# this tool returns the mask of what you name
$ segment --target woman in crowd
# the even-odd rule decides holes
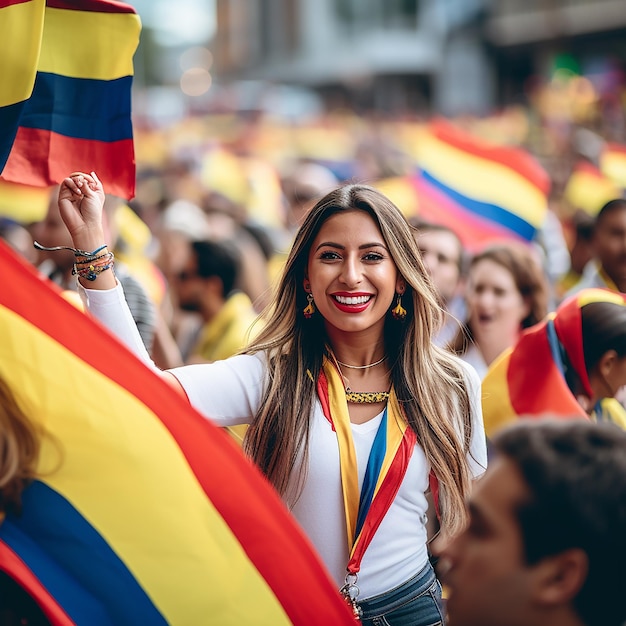
[[[569,416],[611,421],[626,429],[626,411],[614,397],[626,383],[626,295],[602,289],[588,289],[568,298],[558,307],[556,312],[524,333],[512,349],[506,351],[490,370],[483,382],[483,406],[487,436],[521,415],[536,416],[547,414]]]
[[[453,352],[475,368],[482,379],[489,367],[500,354],[515,343],[523,330],[540,321],[547,314],[548,286],[544,273],[531,248],[520,244],[507,243],[506,245],[492,245],[473,257],[469,268],[466,291],[468,315],[464,328],[460,329],[450,346]]]
[[[431,489],[443,530],[454,534],[465,525],[464,501],[473,478],[485,471],[486,447],[480,404],[480,382],[472,369],[431,342],[443,319],[441,310],[408,223],[397,208],[379,192],[367,186],[349,185],[330,192],[310,210],[298,231],[260,333],[242,354],[210,364],[191,365],[162,373],[200,412],[220,426],[249,424],[243,448],[271,481],[312,541],[347,600],[365,624],[422,625],[443,623],[441,588],[427,556],[427,492]],[[149,359],[130,316],[100,229],[103,187],[94,173],[70,175],[61,186],[58,203],[76,249],[76,271],[88,309],[149,363]]]

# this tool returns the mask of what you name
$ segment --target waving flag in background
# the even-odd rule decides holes
[[[248,624],[349,625],[354,619],[310,545],[272,488],[223,432],[204,420],[184,399],[144,365],[101,326],[61,298],[53,287],[0,242],[0,376],[8,383],[28,416],[45,428],[37,480],[25,489],[21,516],[9,514],[0,525],[0,567],[27,590],[54,625],[85,624],[111,625],[216,623],[237,626]]]
[[[131,117],[131,88],[133,72],[133,56],[138,44],[141,27],[139,17],[131,5],[111,0],[0,0],[0,74],[3,78],[0,87],[0,172],[3,179],[11,182],[39,186],[47,186],[60,182],[68,172],[96,170],[111,193],[127,198],[133,197],[135,186],[135,165]]]
[[[547,198],[550,184],[548,175],[530,154],[519,148],[496,146],[485,142],[441,119],[437,119],[430,124],[420,137],[417,152],[419,172],[415,180],[419,202],[419,214],[423,219],[448,225],[458,232],[466,246],[472,251],[493,240],[512,239],[531,242],[544,221],[548,203]]]

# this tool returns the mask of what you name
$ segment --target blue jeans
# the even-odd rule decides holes
[[[427,563],[423,569],[410,579],[396,588],[382,594],[368,598],[359,603],[363,613],[361,620],[362,626],[441,626],[445,624],[442,603],[442,590],[431,564]]]

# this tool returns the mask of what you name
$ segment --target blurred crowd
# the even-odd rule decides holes
[[[543,166],[551,181],[544,220],[531,243],[512,237],[476,244],[447,220],[425,219],[420,210],[422,199],[410,182],[418,170],[419,141],[429,120],[409,116],[357,115],[353,110],[329,111],[318,118],[297,123],[252,111],[189,117],[167,128],[152,128],[141,120],[135,120],[136,194],[131,200],[106,195],[103,218],[106,243],[115,256],[115,271],[149,357],[160,370],[223,360],[243,350],[263,328],[266,310],[299,226],[318,200],[342,184],[357,182],[377,187],[394,202],[410,223],[432,287],[446,318],[432,341],[472,365],[482,382],[482,411],[487,439],[507,459],[530,445],[531,430],[499,440],[496,430],[517,416],[547,414],[613,422],[626,431],[626,108],[620,99],[589,98],[583,84],[555,81],[532,91],[529,107],[511,106],[486,119],[459,118],[450,122],[484,142],[526,150]],[[59,287],[63,295],[78,308],[85,307],[77,291],[75,252],[88,255],[71,237],[59,211],[59,188],[30,189],[0,181],[0,236]],[[501,461],[495,468],[504,478],[486,480],[476,499],[502,492],[498,479],[524,492]],[[451,564],[478,533],[473,521],[460,540],[440,552]],[[598,435],[575,424],[569,437],[586,455],[585,436],[597,443]],[[574,495],[581,478],[559,459],[568,474],[562,481]],[[241,444],[248,425],[228,426],[227,430]],[[613,483],[597,496],[603,506],[613,502]],[[564,449],[549,425],[541,427],[560,454]],[[366,365],[341,364],[356,371],[382,364],[386,357]],[[246,442],[261,428],[252,423]],[[594,449],[588,455],[596,461],[605,457]],[[483,597],[496,598],[489,583]],[[565,521],[570,509],[556,507]],[[307,305],[302,312],[309,319],[312,294]],[[583,493],[591,500],[596,484]],[[606,430],[608,443],[618,435]],[[467,580],[481,580],[470,570]],[[471,521],[480,508],[470,507]],[[574,470],[588,462],[573,461]],[[451,355],[434,348],[439,357]],[[555,482],[554,491],[567,491]]]
[[[500,353],[515,343],[522,330],[540,321],[565,298],[583,286],[604,286],[617,291],[626,291],[626,202],[614,202],[610,210],[599,211],[609,202],[621,199],[626,182],[626,167],[603,162],[608,148],[626,140],[624,108],[617,98],[590,99],[580,85],[556,80],[532,91],[529,107],[511,106],[486,119],[462,118],[451,121],[485,142],[527,149],[549,173],[551,183],[546,220],[531,246],[503,240],[470,249],[454,229],[420,217],[420,196],[400,183],[415,173],[420,134],[427,120],[408,116],[360,115],[348,110],[330,111],[319,118],[293,122],[252,111],[189,117],[166,128],[153,128],[136,119],[137,189],[133,200],[108,197],[106,213],[110,239],[116,255],[116,269],[147,348],[160,368],[225,358],[240,350],[259,327],[258,314],[263,310],[294,234],[306,211],[325,193],[344,182],[362,182],[381,188],[399,207],[412,224],[429,271],[449,318],[437,341],[468,360],[482,376]],[[71,253],[35,251],[33,239],[45,246],[69,245],[55,202],[56,190],[34,190],[28,211],[15,215],[7,183],[0,182],[1,235],[62,288],[77,305]]]

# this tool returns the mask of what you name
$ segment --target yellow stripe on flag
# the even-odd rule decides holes
[[[403,415],[393,386],[390,391],[390,395],[387,408],[388,412],[387,427],[387,449],[391,452],[386,455],[383,462],[375,489],[374,496],[378,493],[379,489],[393,462],[397,451],[401,444],[408,425]]]
[[[520,174],[500,163],[476,156],[449,145],[428,132],[424,132],[420,139],[418,160],[421,167],[438,180],[468,198],[502,207],[526,221],[536,228],[540,228],[545,217],[546,201],[545,195],[534,185]]]
[[[38,71],[58,74],[74,78],[112,80],[133,74],[133,56],[138,44],[141,25],[139,15],[132,13],[107,13],[50,8],[46,9],[46,19]],[[110,50],[115,50],[117,54],[111,54]]]
[[[46,217],[50,196],[50,189],[46,187],[36,187],[0,180],[0,216],[8,218],[19,223],[26,224],[41,221]]]
[[[27,100],[32,92],[40,53],[45,7],[45,0],[29,0],[31,1],[12,5],[0,9],[0,107],[6,106]]]
[[[291,624],[284,610],[223,519],[207,498],[176,442],[156,415],[137,398],[83,361],[41,331],[7,308],[0,306],[0,373],[12,388],[20,391],[20,398],[28,415],[42,423],[48,434],[44,439],[39,469],[42,481],[66,498],[103,537],[124,562],[170,624],[194,624],[206,621],[235,626],[246,623]]]
[[[622,188],[626,189],[626,146],[619,150],[605,150],[600,157],[600,168],[603,174],[613,181],[617,185]]]
[[[517,414],[511,403],[509,393],[507,375],[511,348],[499,356],[489,369],[482,386],[482,407],[485,432],[489,438],[497,431],[518,418]]]

